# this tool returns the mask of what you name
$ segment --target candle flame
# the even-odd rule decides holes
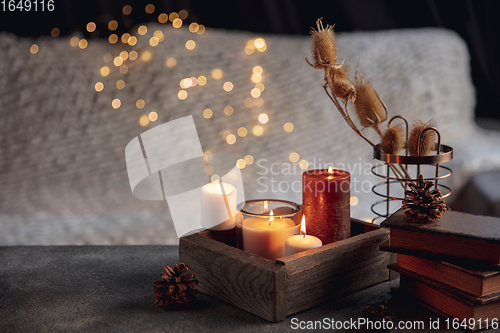
[[[269,226],[274,220],[274,215],[273,217],[274,214],[272,210],[270,212]]]
[[[305,238],[306,232],[306,226],[305,219],[305,215],[303,215],[302,218],[300,230],[300,234],[304,236]]]
[[[264,201],[264,209],[267,210],[268,208],[268,201]]]
[[[333,167],[331,166],[329,166],[328,171],[329,174],[333,173]]]

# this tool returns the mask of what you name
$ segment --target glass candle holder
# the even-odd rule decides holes
[[[300,230],[300,221],[302,213],[299,205],[290,201],[270,199],[264,199],[260,200],[253,200],[247,201],[240,205],[242,218],[238,220],[236,225],[237,247],[247,252],[252,253],[271,260],[275,260],[284,256],[285,243],[288,237],[299,234]]]

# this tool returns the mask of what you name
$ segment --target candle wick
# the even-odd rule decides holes
[[[305,232],[301,232],[301,234],[305,240],[306,233]]]

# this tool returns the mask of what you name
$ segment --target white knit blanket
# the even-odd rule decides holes
[[[55,244],[176,244],[177,240],[166,202],[139,201],[131,195],[125,164],[124,147],[130,140],[152,126],[188,115],[193,115],[204,150],[230,153],[241,159],[250,154],[255,162],[242,170],[246,199],[271,197],[301,202],[300,179],[302,170],[288,159],[292,151],[316,167],[329,163],[342,167],[341,162],[352,173],[353,194],[360,202],[352,208],[352,217],[371,218],[370,205],[380,199],[366,189],[378,180],[368,172],[367,165],[372,163],[372,149],[348,127],[322,89],[322,72],[309,67],[305,61],[310,55],[310,37],[264,36],[268,50],[248,55],[243,52],[247,41],[258,36],[250,33],[208,30],[202,35],[192,34],[186,29],[175,29],[151,23],[146,36],[140,36],[136,46],[111,45],[106,40],[91,40],[85,50],[70,46],[69,38],[22,39],[5,33],[0,34],[0,133],[0,245]],[[479,130],[473,123],[474,93],[470,78],[467,48],[463,41],[453,32],[433,29],[347,33],[337,35],[341,58],[352,68],[360,61],[360,71],[367,73],[390,110],[390,116],[403,115],[410,120],[431,120],[441,132],[443,142],[455,148],[455,159],[447,165],[455,170],[449,184],[457,191],[475,171],[500,167],[500,135]],[[113,64],[105,63],[102,56],[109,53],[115,58],[122,50],[151,51],[150,61],[127,60],[128,72],[122,75]],[[263,67],[263,106],[247,108],[244,104],[254,86],[250,79],[253,67]],[[202,76],[209,78],[206,85],[189,88],[187,100],[177,98],[182,78]],[[270,116],[262,137],[253,136],[252,130],[262,112]],[[166,39],[155,48],[147,44],[155,30],[162,30]],[[158,112],[158,120],[143,128],[138,119],[152,111]],[[165,60],[171,56],[178,60],[174,68],[165,67]],[[214,80],[210,73],[217,68],[223,71],[222,79]],[[100,76],[100,68],[107,65],[112,71],[107,77]],[[236,143],[230,146],[224,138],[230,133],[236,136]],[[282,129],[286,122],[294,123],[294,130],[289,134]],[[187,50],[184,43],[191,39],[197,43],[194,50]],[[228,92],[222,90],[225,81],[233,82],[234,88]],[[121,100],[121,107],[115,110],[110,104],[115,97]],[[40,51],[33,56],[28,50],[35,41]],[[104,91],[97,93],[93,86],[99,81],[104,83]],[[249,133],[245,138],[237,135],[239,127],[245,127]],[[212,118],[205,119],[202,112],[209,107],[213,112]],[[138,99],[145,99],[146,105],[142,110],[135,107]],[[125,88],[119,91],[114,84],[121,79],[125,81]],[[227,117],[222,110],[229,105],[235,112]],[[375,134],[365,129],[368,137],[378,142]]]

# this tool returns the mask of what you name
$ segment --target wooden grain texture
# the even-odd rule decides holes
[[[276,262],[285,264],[287,276],[287,285],[286,294],[287,316],[321,303],[332,296],[348,294],[389,279],[389,273],[387,266],[390,262],[390,254],[378,251],[378,247],[389,239],[389,232],[384,229],[380,229],[344,240],[306,251],[280,259]]]
[[[199,282],[197,289],[202,292],[220,299],[272,322],[283,321],[286,317],[286,270],[283,264],[270,261],[208,238],[208,234],[194,234],[180,239],[179,252],[179,260],[185,263],[194,274]]]

